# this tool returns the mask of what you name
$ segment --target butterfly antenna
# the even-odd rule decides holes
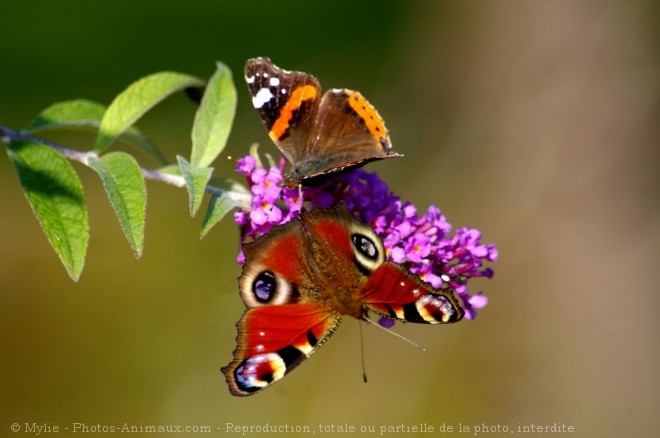
[[[410,344],[420,350],[425,352],[425,348],[421,345],[416,343],[409,339],[391,330],[380,325],[376,322],[372,321],[367,316],[363,315],[362,318],[366,322],[379,328]]]
[[[367,383],[367,377],[365,361],[365,356],[364,339],[363,328],[362,324],[359,324],[360,330],[360,335],[361,355],[361,359],[363,374],[363,379],[364,383]]]

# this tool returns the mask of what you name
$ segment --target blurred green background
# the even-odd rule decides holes
[[[472,291],[483,289],[491,300],[476,320],[449,327],[396,326],[399,332],[426,346],[425,353],[368,326],[364,338],[369,384],[361,383],[359,323],[348,319],[323,349],[286,379],[252,398],[231,397],[219,368],[231,360],[238,319],[244,309],[237,293],[237,232],[228,219],[201,241],[197,238],[202,217],[189,218],[186,191],[150,182],[145,254],[135,261],[95,174],[77,164],[90,208],[91,241],[85,269],[78,285],[69,279],[32,215],[7,156],[0,154],[0,322],[1,374],[0,434],[8,437],[12,423],[47,423],[71,430],[74,425],[211,425],[214,434],[226,434],[226,423],[245,425],[330,425],[379,426],[416,424],[491,427],[566,424],[580,437],[657,436],[659,403],[658,284],[653,274],[659,260],[660,10],[653,1],[479,1],[475,2],[397,1],[268,2],[262,1],[115,2],[4,0],[0,6],[0,124],[19,130],[49,104],[78,97],[106,103],[136,78],[158,71],[174,70],[209,78],[218,59],[233,69],[239,96],[236,124],[225,152],[215,165],[218,177],[233,173],[225,155],[243,156],[252,142],[261,142],[263,151],[275,152],[249,102],[241,71],[246,58],[269,55],[279,66],[313,72],[325,86],[359,89],[384,115],[395,147],[406,159],[371,164],[399,195],[422,209],[435,202],[454,225],[478,227],[501,250],[493,279],[473,282]],[[194,106],[182,95],[173,96],[139,122],[139,127],[170,156],[188,155]],[[49,133],[46,138],[83,149],[91,147],[93,136],[79,133]]]

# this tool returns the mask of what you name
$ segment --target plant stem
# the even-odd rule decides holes
[[[89,167],[89,158],[99,158],[99,154],[94,151],[84,152],[68,148],[38,137],[22,132],[17,131],[0,125],[0,138],[4,143],[8,144],[13,140],[27,141],[41,144],[52,148],[58,151],[65,157],[70,160],[79,162]],[[143,176],[147,179],[164,183],[178,187],[185,187],[186,183],[182,176],[165,173],[152,169],[148,169],[140,167]],[[249,205],[251,199],[250,195],[232,191],[228,191],[215,186],[207,185],[205,191],[210,194],[218,196],[224,194],[228,196],[233,200],[243,205]]]

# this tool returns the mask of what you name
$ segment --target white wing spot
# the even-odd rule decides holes
[[[271,91],[267,88],[261,88],[252,99],[252,101],[254,108],[258,109],[260,108],[274,97]]]
[[[246,80],[247,83],[250,84],[254,83],[255,79],[255,78],[254,74],[253,76],[247,77]]]
[[[288,91],[284,88],[281,89],[281,94],[286,94],[287,92]]]
[[[271,77],[269,81],[270,85],[274,87],[278,86],[280,83],[280,79],[276,77]]]
[[[263,75],[264,78],[268,78],[269,77],[268,73],[264,72]]]

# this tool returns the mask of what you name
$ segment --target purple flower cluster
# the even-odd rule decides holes
[[[249,188],[253,195],[249,211],[238,210],[234,215],[234,220],[241,230],[241,241],[245,241],[267,233],[275,225],[283,224],[300,215],[303,197],[298,189],[291,189],[281,186],[283,171],[285,163],[284,157],[280,161],[279,166],[267,170],[258,163],[254,155],[248,155],[237,160],[237,172],[246,176]],[[242,252],[237,261],[242,264],[244,262]]]
[[[393,195],[386,184],[374,173],[369,173],[361,169],[338,173],[320,185],[291,189],[281,186],[285,160],[267,170],[259,164],[254,156],[250,155],[238,160],[237,172],[246,176],[253,197],[250,211],[239,211],[235,213],[235,223],[241,226],[242,241],[250,240],[269,231],[273,226],[285,223],[299,216],[302,211],[317,207],[329,207],[343,201],[354,216],[372,227],[383,240],[388,259],[403,265],[437,289],[447,283],[456,291],[463,303],[467,319],[474,319],[477,310],[487,305],[487,299],[481,292],[469,294],[466,281],[474,277],[492,277],[494,271],[483,266],[485,261],[494,262],[499,256],[494,244],[485,245],[480,242],[481,234],[477,229],[459,228],[451,235],[452,227],[436,206],[430,206],[427,211],[419,215],[415,206]],[[244,263],[242,252],[238,258],[238,263]]]

